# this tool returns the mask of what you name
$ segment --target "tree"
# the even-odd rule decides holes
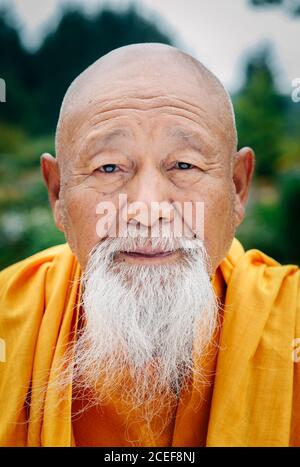
[[[23,48],[18,32],[11,17],[8,12],[0,9],[0,42],[1,46],[0,57],[0,77],[6,81],[6,99],[9,104],[0,106],[1,114],[1,121],[10,122],[15,125],[23,122],[24,114],[25,116],[28,103],[28,94],[31,90],[30,86],[31,76],[33,71],[32,66],[31,54]]]
[[[254,6],[260,7],[269,6],[275,6],[280,7],[287,12],[292,15],[300,17],[300,0],[250,0],[250,3]]]
[[[270,53],[269,49],[264,49],[255,56],[250,59],[246,67],[245,79],[245,83],[240,91],[234,98],[239,139],[239,146],[243,146],[247,145],[252,147],[256,154],[256,175],[271,177],[275,174],[277,162],[281,155],[281,146],[285,124],[285,113],[286,99],[279,94],[274,83],[273,72],[270,65]]]
[[[105,8],[91,18],[79,9],[65,9],[58,26],[48,33],[38,50],[32,53],[24,49],[20,40],[16,27],[10,24],[7,16],[4,12],[0,13],[1,69],[2,78],[7,78],[7,89],[9,105],[3,107],[3,120],[10,121],[19,124],[29,132],[34,134],[49,133],[54,131],[62,98],[68,86],[76,76],[94,61],[115,48],[134,43],[151,42],[172,43],[172,39],[154,23],[140,15],[133,6],[124,12],[118,12]]]

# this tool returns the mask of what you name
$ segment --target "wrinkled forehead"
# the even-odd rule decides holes
[[[231,105],[226,92],[217,81],[212,78],[204,67],[201,72],[192,60],[183,61],[170,57],[159,66],[157,57],[153,57],[126,62],[123,58],[118,61],[100,61],[76,80],[66,94],[62,107],[58,126],[56,146],[58,156],[66,144],[73,145],[81,138],[87,137],[89,132],[95,130],[95,124],[101,126],[109,119],[118,114],[125,116],[130,114],[134,111],[139,112],[146,120],[154,112],[156,116],[167,112],[179,115],[184,119],[192,121],[195,125],[211,127],[212,137],[222,138],[228,145],[229,150],[233,143],[234,123]]]

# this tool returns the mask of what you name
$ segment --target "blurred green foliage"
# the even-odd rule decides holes
[[[258,248],[281,262],[300,263],[300,246],[299,242],[300,234],[299,210],[300,198],[300,105],[292,101],[291,97],[280,94],[275,84],[272,62],[272,53],[269,47],[264,47],[253,56],[249,57],[245,69],[245,81],[243,86],[233,99],[236,115],[237,127],[239,138],[239,147],[250,146],[255,150],[256,158],[256,167],[254,181],[245,219],[238,231],[238,236],[246,248]]]
[[[159,29],[155,24],[139,15],[135,9],[131,7],[123,12],[118,12],[105,8],[93,16],[88,16],[78,9],[66,9],[55,29],[49,31],[39,48],[33,52],[26,49],[22,44],[10,13],[6,11],[0,11],[0,39],[1,49],[0,76],[8,82],[7,91],[7,104],[5,108],[5,121],[20,126],[32,135],[50,133],[55,128],[62,99],[69,85],[77,75],[98,58],[115,48],[125,45],[140,42],[160,42],[170,44],[172,41],[170,37]]]
[[[64,241],[64,237],[55,227],[49,206],[47,193],[40,174],[39,159],[42,152],[54,153],[54,131],[62,98],[70,82],[85,68],[97,58],[117,47],[127,44],[141,42],[161,42],[171,44],[175,41],[151,20],[143,18],[133,7],[123,13],[105,9],[93,16],[87,16],[79,10],[66,10],[56,28],[49,31],[39,48],[29,52],[20,41],[18,30],[7,12],[0,12],[0,40],[1,50],[0,77],[5,79],[7,84],[7,102],[0,105],[0,267],[4,267],[47,247]],[[300,200],[300,104],[293,103],[290,96],[282,96],[276,88],[269,50],[264,49],[248,58],[245,68],[245,78],[243,86],[233,98],[236,114],[239,137],[239,146],[252,146],[256,152],[257,168],[246,217],[238,232],[238,236],[246,248],[258,248],[282,262],[300,263],[300,220],[298,207]]]
[[[300,0],[249,0],[249,3],[253,5],[254,6],[260,7],[264,7],[275,6],[280,7],[288,13],[294,16],[300,16]]]

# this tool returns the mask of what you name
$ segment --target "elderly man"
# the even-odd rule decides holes
[[[283,266],[256,249],[245,252],[233,234],[243,218],[254,165],[253,151],[248,147],[238,150],[234,116],[230,98],[217,78],[194,58],[174,48],[159,44],[137,44],[115,50],[95,62],[72,83],[63,101],[56,136],[56,158],[44,153],[41,162],[56,225],[65,233],[67,244],[48,249],[10,267],[1,273],[1,300],[0,333],[2,348],[0,391],[0,444],[18,446],[275,446],[300,445],[300,360],[297,344],[300,333],[299,295],[300,274],[296,266]]]

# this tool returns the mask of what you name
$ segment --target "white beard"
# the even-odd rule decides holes
[[[193,363],[195,356],[202,355],[214,332],[217,320],[217,301],[209,275],[209,266],[202,240],[165,237],[151,239],[152,246],[168,250],[181,249],[181,257],[176,263],[165,265],[134,265],[119,261],[115,255],[120,251],[132,251],[136,247],[145,245],[147,238],[108,238],[94,248],[90,255],[86,270],[82,278],[83,290],[82,302],[85,323],[72,351],[68,356],[67,369],[61,376],[64,383],[71,377],[75,393],[89,394],[89,407],[94,404],[106,403],[116,394],[125,406],[141,410],[144,418],[150,426],[153,416],[165,408],[164,394],[168,393],[167,399],[169,405],[176,404],[179,393],[189,383],[192,374],[194,383],[201,378],[201,369],[195,369]]]

